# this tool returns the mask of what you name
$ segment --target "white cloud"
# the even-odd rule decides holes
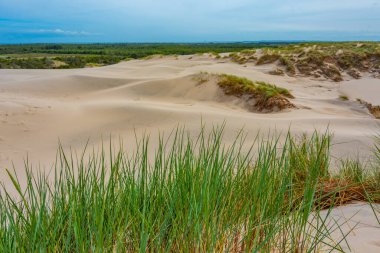
[[[31,33],[48,34],[66,35],[69,36],[85,36],[94,35],[94,34],[84,31],[77,31],[63,30],[58,28],[56,29],[46,29],[30,30]]]

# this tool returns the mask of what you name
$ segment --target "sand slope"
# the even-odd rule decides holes
[[[380,100],[380,93],[356,87],[369,85],[378,90],[378,79],[365,79],[339,83],[325,82],[299,78],[272,76],[265,73],[271,66],[246,66],[214,60],[207,57],[195,56],[190,60],[186,55],[176,60],[173,56],[158,59],[124,62],[116,65],[99,68],[67,70],[0,70],[0,167],[9,167],[12,161],[19,164],[28,153],[32,161],[47,166],[51,164],[57,146],[58,138],[66,145],[74,147],[82,147],[84,142],[89,139],[95,144],[104,136],[111,134],[128,138],[133,135],[134,129],[154,132],[170,130],[179,124],[185,124],[190,131],[198,131],[200,123],[213,124],[227,123],[226,137],[232,139],[237,130],[243,127],[251,134],[255,135],[259,130],[264,133],[270,130],[286,132],[290,125],[294,133],[310,132],[315,129],[324,130],[328,127],[335,134],[335,143],[343,143],[334,146],[334,153],[340,157],[353,154],[366,155],[371,144],[371,136],[378,130],[377,122],[363,106],[353,101],[344,102],[338,99],[340,94],[361,92],[360,97],[367,98],[373,103]],[[207,71],[213,73],[228,73],[246,77],[255,80],[266,81],[290,89],[296,98],[292,101],[301,109],[272,114],[259,114],[249,112],[242,107],[236,98],[225,96],[215,84],[199,85],[192,79],[192,75],[201,71]]]
[[[372,205],[358,202],[345,206],[334,208],[329,215],[329,217],[325,222],[326,226],[331,229],[331,234],[334,239],[334,243],[341,242],[341,245],[343,252],[354,252],[373,253],[380,252],[380,225],[379,221],[380,217],[380,205]],[[328,211],[322,211],[321,215],[322,220]],[[337,228],[339,224],[340,229]]]

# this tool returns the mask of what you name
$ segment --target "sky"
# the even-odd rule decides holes
[[[102,42],[218,42],[247,41],[330,40],[338,41],[353,40],[380,40],[380,0],[197,0],[65,0],[0,0],[0,43],[36,43],[45,42],[49,43]]]

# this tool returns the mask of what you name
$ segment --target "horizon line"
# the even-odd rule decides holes
[[[11,45],[30,45],[51,44],[68,44],[66,45],[75,44],[133,44],[233,44],[244,43],[248,44],[250,43],[254,44],[263,43],[313,43],[311,42],[320,43],[328,42],[332,43],[367,42],[374,42],[372,43],[380,42],[380,40],[241,40],[241,41],[238,40],[234,41],[166,41],[158,42],[160,41],[152,42],[143,41],[139,42],[135,41],[126,42],[95,42],[97,41],[89,42],[37,42],[27,43],[23,42],[5,43],[0,42],[0,46]]]

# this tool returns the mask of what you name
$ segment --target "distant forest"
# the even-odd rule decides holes
[[[224,52],[239,52],[246,49],[269,47],[275,47],[290,43],[280,42],[258,42],[242,43],[184,43],[180,44],[172,43],[146,43],[142,44],[136,43],[110,44],[31,44],[9,45],[0,45],[0,68],[22,68],[29,69],[52,68],[80,68],[88,66],[100,66],[114,64],[123,60],[138,59],[154,55],[187,55],[201,53],[212,53],[216,54]]]

